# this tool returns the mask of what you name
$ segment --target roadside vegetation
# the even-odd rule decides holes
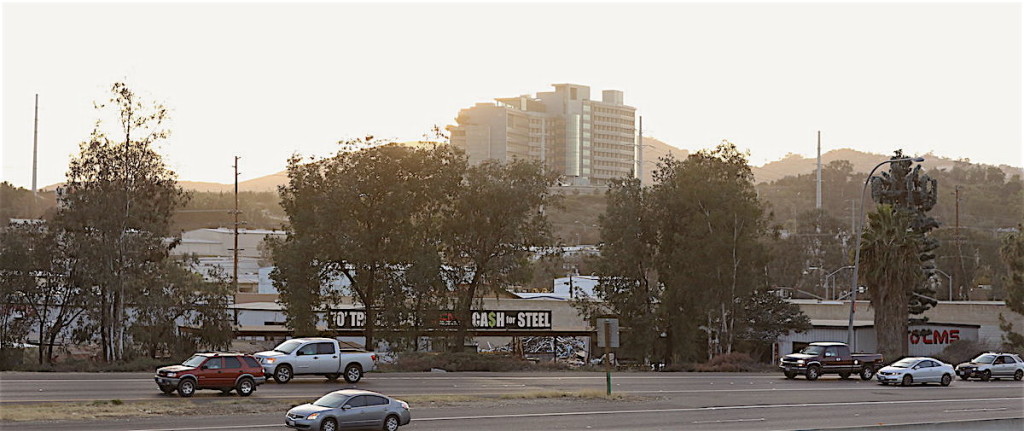
[[[276,399],[258,398],[232,399],[200,399],[188,399],[127,401],[118,399],[83,402],[18,404],[5,405],[0,411],[0,423],[32,421],[37,422],[42,418],[51,421],[75,420],[75,421],[186,415],[193,416],[198,412],[210,416],[265,414],[269,412],[283,412],[299,405],[313,402],[315,398],[304,399],[300,398]],[[644,400],[648,397],[620,394],[607,395],[604,391],[594,390],[577,391],[541,391],[496,395],[454,395],[440,394],[396,395],[397,398],[407,402],[415,409],[461,406],[487,407],[534,403],[538,401],[575,403],[583,401],[607,401],[626,402]]]

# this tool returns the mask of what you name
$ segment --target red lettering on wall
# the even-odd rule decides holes
[[[909,331],[909,342],[912,344],[918,344],[922,342],[925,344],[948,344],[960,340],[959,331],[958,329],[953,329],[949,330],[932,330],[934,331],[921,330]]]

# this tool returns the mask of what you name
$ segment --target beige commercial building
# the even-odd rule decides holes
[[[527,95],[495,99],[495,103],[481,103],[460,111],[456,119],[457,125],[448,127],[452,144],[465,150],[472,165],[486,160],[509,161],[515,159],[537,160],[562,175],[564,185],[604,186],[612,179],[631,176],[637,165],[639,147],[636,143],[635,108],[624,104],[623,92],[615,90],[603,90],[601,100],[591,100],[589,86],[571,84],[554,84],[555,91],[538,93],[535,97]]]

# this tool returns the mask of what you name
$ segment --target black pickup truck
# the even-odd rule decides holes
[[[855,373],[859,374],[862,380],[869,380],[882,365],[882,355],[869,353],[851,353],[849,348],[845,343],[831,342],[814,342],[800,352],[787,355],[780,359],[780,368],[787,379],[793,379],[799,374],[803,374],[809,380],[815,380],[823,374],[837,374],[844,379]]]

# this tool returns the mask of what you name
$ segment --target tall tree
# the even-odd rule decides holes
[[[455,312],[459,325],[452,348],[461,350],[465,344],[474,300],[487,288],[500,289],[525,265],[530,248],[546,244],[549,231],[547,221],[542,209],[552,198],[548,189],[555,184],[555,175],[545,172],[541,163],[519,160],[504,164],[490,160],[467,169],[447,219],[442,228],[442,247],[449,279],[456,289]]]
[[[935,250],[939,245],[939,241],[928,233],[938,226],[938,222],[927,213],[937,204],[937,181],[924,173],[920,165],[915,166],[911,160],[889,163],[889,170],[871,178],[872,199],[879,204],[891,205],[896,211],[907,213],[909,223],[908,228],[917,233],[919,265],[923,278],[905,287],[910,290],[908,312],[913,315],[920,315],[936,304],[934,284],[924,282],[935,275]],[[897,150],[891,159],[907,159],[901,150]]]
[[[1006,298],[1004,302],[1011,311],[1024,315],[1024,226],[1018,225],[1016,232],[1010,233],[1004,237],[1000,251],[1001,257],[1008,271],[1004,281],[1006,292]],[[1024,349],[1024,335],[1013,331],[1013,325],[1000,314],[1000,328],[1005,332],[1004,343],[1009,347],[1018,351]]]
[[[392,285],[411,265],[422,251],[423,244],[418,235],[429,226],[436,203],[453,194],[465,165],[465,157],[446,146],[414,148],[369,138],[343,142],[344,148],[332,157],[304,164],[295,156],[288,166],[289,184],[280,188],[281,202],[289,219],[289,239],[293,244],[311,247],[311,252],[303,259],[285,259],[275,253],[275,264],[287,267],[278,270],[287,277],[286,272],[298,275],[277,286],[285,291],[281,298],[287,310],[314,306],[309,268],[297,268],[296,265],[317,268],[320,282],[341,278],[347,280],[349,289],[365,308],[366,317],[364,330],[367,349],[375,349],[379,315],[387,315],[389,308],[408,298],[387,297]],[[320,288],[317,294],[333,296],[333,290]],[[310,292],[300,294],[291,291],[292,287]],[[334,298],[327,298],[325,306],[333,306]]]
[[[596,296],[603,300],[603,305],[619,318],[621,327],[630,330],[631,336],[624,338],[622,349],[628,356],[652,359],[658,350],[657,341],[661,332],[670,331],[659,309],[662,292],[661,286],[656,278],[654,261],[657,248],[656,224],[650,212],[649,190],[641,186],[639,179],[634,178],[614,179],[606,192],[607,206],[606,213],[599,218],[601,230],[601,251],[596,266],[600,281],[595,290]],[[603,307],[597,307],[585,298],[577,303],[588,317],[605,312]]]
[[[686,347],[686,352],[675,352],[679,359],[695,360],[701,350],[708,356],[732,352],[740,304],[734,299],[745,297],[755,289],[767,285],[763,270],[767,253],[761,242],[767,232],[768,218],[754,188],[752,173],[744,155],[731,143],[724,142],[714,149],[691,154],[685,161],[664,160],[656,172],[651,194],[654,220],[658,223],[658,248],[656,267],[659,279],[664,285],[663,306],[667,315],[686,317],[673,320],[671,329],[676,338],[668,341]],[[695,339],[688,338],[699,329],[706,334],[706,349],[698,349]]]
[[[146,103],[123,83],[115,83],[111,88],[112,95],[108,102],[96,105],[100,114],[115,117],[115,125],[109,132],[104,121],[98,120],[89,139],[80,145],[80,153],[71,160],[65,185],[61,191],[56,224],[64,233],[74,264],[72,283],[94,292],[94,300],[89,309],[90,320],[96,323],[105,361],[117,360],[125,357],[128,315],[125,309],[138,293],[137,287],[146,282],[151,268],[166,259],[169,251],[177,242],[164,240],[171,235],[169,227],[173,211],[187,200],[187,194],[177,186],[175,173],[168,169],[154,147],[170,134],[164,126],[168,111],[163,105]]]
[[[869,288],[871,304],[874,309],[874,325],[880,353],[889,358],[899,358],[907,355],[907,338],[911,300],[916,286],[924,280],[923,270],[920,264],[920,246],[921,234],[912,228],[912,214],[884,203],[868,216],[869,220],[863,234],[861,245],[861,275]]]

